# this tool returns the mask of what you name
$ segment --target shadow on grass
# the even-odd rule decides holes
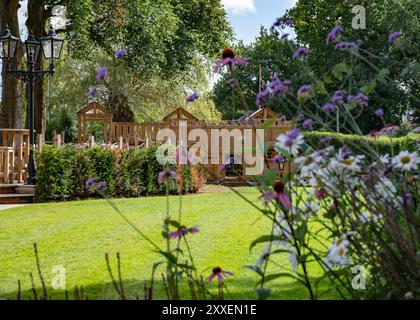
[[[91,284],[66,290],[57,290],[50,287],[47,290],[47,300],[120,300],[121,298],[118,294],[111,281],[109,282]],[[268,299],[277,300],[305,300],[309,298],[307,291],[299,282],[292,281],[288,283],[280,284],[274,282],[266,284],[266,288],[271,288],[271,293]],[[247,284],[255,282],[255,278],[245,278],[241,283],[225,282],[229,292],[225,291],[225,300],[252,300],[259,299],[254,287]],[[149,285],[150,281],[135,279],[123,279],[123,286],[126,299],[131,300],[145,300],[145,283]],[[43,299],[43,290],[40,285],[35,288],[36,294],[31,287],[24,286],[20,292],[17,285],[15,292],[0,293],[0,299],[15,300],[19,299],[28,300]],[[322,299],[341,299],[328,282],[322,282],[318,288],[319,292],[327,292],[317,298]],[[162,279],[159,281],[155,280],[152,296],[153,300],[167,300]],[[183,282],[180,286],[181,300],[193,300],[190,289]],[[210,300],[217,298],[217,285],[214,283],[208,286],[209,291],[215,296],[210,296],[206,297]],[[239,285],[243,282],[243,286]]]

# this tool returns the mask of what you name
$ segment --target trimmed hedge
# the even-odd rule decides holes
[[[369,158],[371,154],[369,151],[368,146],[381,155],[386,154],[396,154],[404,150],[412,152],[418,149],[418,143],[420,140],[420,134],[410,134],[404,137],[397,138],[381,137],[374,138],[356,135],[350,135],[327,132],[318,132],[315,131],[311,132],[305,132],[304,135],[305,142],[313,148],[317,150],[320,146],[320,140],[328,136],[332,138],[329,144],[339,148],[345,145],[354,152],[360,154],[366,154]]]
[[[107,194],[113,197],[134,197],[158,195],[166,194],[166,188],[158,183],[158,174],[165,168],[156,161],[156,153],[157,145],[144,149],[133,148],[121,150],[115,150],[103,147],[83,148],[71,145],[59,148],[52,146],[45,146],[37,158],[37,179],[36,198],[37,202],[74,200],[87,198],[93,196],[84,189],[85,182],[90,178],[94,177],[107,183]],[[179,172],[182,168],[183,191],[189,193],[196,193],[201,187],[203,183],[200,167],[181,166],[179,169],[176,165],[171,168]]]

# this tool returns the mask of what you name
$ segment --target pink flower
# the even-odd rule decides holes
[[[285,183],[281,181],[276,181],[273,186],[273,188],[276,197],[282,205],[284,209],[288,210],[292,208],[291,200],[285,191]]]
[[[212,273],[208,278],[208,279],[210,283],[214,280],[213,279],[217,277],[218,281],[218,284],[220,287],[223,282],[223,279],[229,276],[233,276],[234,274],[231,272],[222,270],[220,267],[217,267],[213,269]]]
[[[249,63],[249,59],[245,58],[234,57],[232,58],[229,57],[218,61],[214,63],[214,68],[213,66],[214,71],[218,71],[221,68],[227,65],[231,65],[236,64],[244,66],[248,64]]]
[[[324,190],[318,189],[316,191],[315,189],[314,195],[317,200],[321,200],[327,197],[328,195]]]
[[[178,228],[178,231],[171,232],[169,235],[169,237],[170,239],[181,238],[187,235],[188,234],[195,234],[199,232],[199,228],[197,227],[187,228],[186,226],[182,226]]]

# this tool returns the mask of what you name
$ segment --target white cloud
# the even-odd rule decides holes
[[[226,10],[232,11],[233,14],[237,14],[238,15],[243,14],[249,12],[254,12],[256,11],[256,7],[254,1],[255,0],[222,0],[222,2]]]

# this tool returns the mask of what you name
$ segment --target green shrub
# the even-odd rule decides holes
[[[318,149],[320,145],[320,140],[328,136],[332,138],[330,144],[338,148],[339,148],[345,145],[354,152],[360,154],[365,154],[368,158],[372,159],[372,151],[380,155],[387,154],[394,155],[403,150],[407,150],[411,152],[415,151],[417,148],[417,142],[420,141],[420,135],[412,133],[404,137],[395,138],[383,137],[373,138],[364,136],[340,134],[328,132],[318,132],[314,131],[304,133],[305,142],[313,148]]]
[[[38,202],[49,201],[57,201],[81,199],[93,196],[92,194],[88,194],[84,188],[85,183],[89,178],[94,177],[107,183],[107,194],[113,197],[134,197],[166,194],[166,188],[158,183],[158,173],[164,169],[162,165],[157,162],[155,157],[157,145],[144,149],[135,148],[120,150],[114,150],[102,147],[82,148],[70,145],[59,148],[52,146],[45,146],[37,158],[38,167],[36,197]],[[201,186],[201,173],[198,167],[181,166],[182,170],[183,192],[197,192]],[[178,171],[176,164],[172,169]],[[175,187],[172,192],[176,192]]]

